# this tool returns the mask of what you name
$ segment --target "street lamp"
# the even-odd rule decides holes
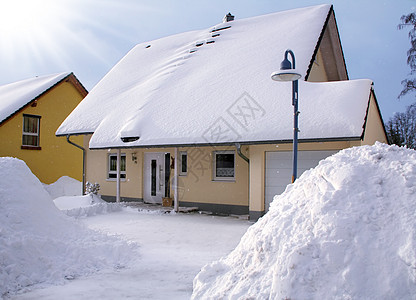
[[[276,81],[292,81],[292,104],[294,107],[294,125],[293,148],[293,164],[292,183],[294,183],[297,177],[297,163],[298,141],[298,134],[299,130],[298,125],[298,117],[299,113],[298,108],[298,81],[301,77],[301,75],[295,71],[295,56],[293,52],[289,49],[285,51],[284,59],[281,64],[280,72],[276,72],[272,73],[271,78]],[[288,54],[290,54],[293,64],[293,69],[292,64],[288,59]]]

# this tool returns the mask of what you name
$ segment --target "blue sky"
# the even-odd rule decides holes
[[[335,0],[331,1],[299,0],[288,1],[268,0],[247,1],[229,0],[192,1],[188,0],[166,1],[158,0],[14,0],[2,6],[0,15],[0,45],[0,85],[36,76],[68,71],[73,71],[87,89],[91,90],[96,84],[135,44],[186,31],[206,28],[221,22],[223,16],[230,12],[240,19],[295,8],[326,3],[333,4],[350,79],[368,78],[373,80],[377,97],[385,122],[397,111],[404,111],[405,107],[415,101],[416,93],[397,100],[401,87],[401,80],[407,77],[410,71],[406,63],[406,52],[410,46],[406,30],[397,30],[401,15],[412,12],[416,6],[416,0]],[[276,53],[276,67],[280,64],[282,53]]]

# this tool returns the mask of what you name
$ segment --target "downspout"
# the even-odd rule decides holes
[[[66,138],[67,138],[67,142],[72,145],[82,150],[83,152],[83,167],[82,184],[82,195],[85,195],[85,187],[86,183],[85,178],[85,157],[86,153],[85,148],[82,147],[78,145],[71,141],[70,140],[70,135],[67,135]]]
[[[242,153],[241,150],[241,144],[239,143],[235,143],[235,145],[238,155],[243,159],[249,164],[249,158]]]
[[[174,211],[177,212],[179,211],[179,207],[178,190],[178,149],[179,148],[175,147],[174,154],[175,155],[174,160]]]
[[[241,144],[239,143],[235,143],[236,151],[237,149],[237,154],[248,163],[248,181],[248,185],[249,191],[248,189],[249,211],[249,216],[250,214],[250,206],[251,208],[250,199],[250,191],[251,187],[250,178],[250,167],[249,158],[242,153],[241,150]]]

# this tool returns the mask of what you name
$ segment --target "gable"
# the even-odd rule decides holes
[[[388,137],[377,101],[374,90],[372,88],[368,103],[367,113],[366,114],[365,123],[363,127],[362,142],[363,145],[373,145],[377,141],[385,143],[389,143]]]
[[[348,80],[348,75],[341,43],[334,13],[333,7],[331,7],[326,20],[311,62],[305,80],[310,81],[331,81]]]

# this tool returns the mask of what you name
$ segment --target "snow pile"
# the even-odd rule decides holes
[[[378,143],[373,146],[365,146],[344,150],[323,161],[315,168],[306,172],[282,194],[275,197],[269,212],[248,230],[235,250],[225,258],[205,266],[194,280],[193,299],[255,299],[416,299],[416,151]]]
[[[89,274],[105,268],[122,267],[132,260],[137,256],[135,244],[129,244],[114,237],[106,236],[87,229],[61,213],[54,205],[50,196],[42,186],[41,182],[33,175],[23,161],[13,158],[2,157],[0,161],[0,297],[34,285],[57,284],[76,277]]]
[[[44,187],[49,194],[50,194],[53,199],[64,196],[77,196],[82,195],[82,182],[67,176],[64,176],[60,178],[55,182],[49,185],[44,184]]]
[[[100,195],[90,194],[81,196],[82,192],[82,183],[68,176],[63,176],[54,183],[50,185],[44,185],[44,187],[49,193],[54,200],[53,201],[56,207],[62,211],[67,215],[76,218],[92,216],[111,212],[120,211],[122,210],[122,206],[117,203],[108,203],[101,199]]]
[[[79,196],[66,196],[57,198],[53,200],[57,208],[64,212],[66,215],[77,218],[82,217],[95,216],[93,215],[108,213],[122,210],[122,205],[118,203],[108,203],[101,199],[100,195],[90,194],[89,195]]]

